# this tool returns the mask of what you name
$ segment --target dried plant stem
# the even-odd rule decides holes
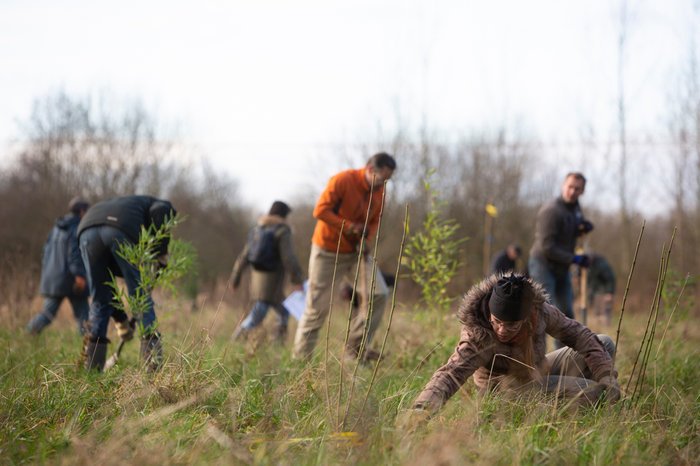
[[[658,359],[660,352],[668,330],[670,323],[675,312],[679,306],[682,297],[687,284],[690,278],[690,272],[686,276],[682,286],[675,304],[670,314],[663,333],[655,356],[655,360]]]
[[[353,303],[355,299],[359,274],[360,274],[361,265],[364,259],[364,254],[365,240],[372,204],[375,176],[373,176],[370,191],[369,200],[362,233],[360,242],[360,246],[357,257],[357,261],[350,302],[348,308],[348,315],[342,351],[340,359],[340,365],[338,391],[338,396],[336,410],[336,416],[339,421],[343,387],[344,367],[344,363],[352,320]],[[367,302],[367,295],[362,298]]]
[[[646,221],[644,220],[642,223],[633,258],[632,264],[629,272],[625,290],[621,305],[620,316],[618,322],[617,331],[615,341],[615,348],[619,347],[618,346],[622,321],[624,316],[625,306],[630,287],[630,285],[635,268],[639,250],[643,235]],[[611,367],[611,377],[617,352],[615,351],[613,358],[613,364]]]
[[[660,282],[660,278],[663,272],[663,254],[665,251],[665,243],[662,247],[662,263],[660,264],[659,273],[655,290],[653,297],[653,300],[648,319],[644,334],[641,341],[639,349],[635,358],[635,361],[626,387],[626,391],[628,391],[635,374],[639,360],[645,346],[653,313],[657,295],[659,291]],[[641,371],[641,365],[640,368]]]
[[[366,290],[365,299],[368,304],[364,315],[365,321],[361,341],[359,346],[351,380],[351,384],[350,388],[345,412],[341,426],[344,430],[353,398],[357,372],[365,352],[374,310],[374,299],[376,284],[378,244],[380,237],[384,206],[385,202],[386,188],[387,181],[384,181],[384,188],[382,192],[382,197],[378,221],[378,225],[374,240],[374,244],[372,258],[372,272],[369,290]],[[366,282],[366,261],[363,260],[365,274],[365,278],[364,282]]]
[[[660,286],[656,301],[656,307],[654,319],[649,339],[641,368],[641,377],[638,378],[639,388],[639,395],[641,392],[646,374],[646,373],[657,326],[663,292],[670,263],[670,256],[678,227],[674,227],[668,250],[666,254],[665,261],[661,261],[664,265],[663,269],[663,273],[660,279]],[[637,392],[636,387],[634,392]]]
[[[651,325],[647,324],[649,331],[649,336],[643,349],[641,362],[639,367],[639,371],[632,396],[633,402],[636,396],[638,400],[642,388],[648,362],[648,357],[650,353],[654,338],[656,323],[657,325],[660,304],[661,294],[663,286],[663,282],[667,268],[666,258],[662,258],[662,271],[659,278],[659,290],[654,298],[654,300],[650,314]]]
[[[384,336],[378,359],[376,363],[364,398],[359,412],[355,422],[351,430],[354,431],[363,413],[376,377],[378,370],[378,368],[383,356],[391,326],[396,305],[396,293],[398,286],[398,278],[400,275],[400,271],[404,248],[408,230],[408,204],[406,204],[405,209],[404,225],[395,274],[396,279],[392,292],[392,299],[387,327]]]
[[[341,223],[340,233],[338,239],[332,278],[329,305],[326,336],[324,358],[324,368],[325,390],[326,399],[329,418],[329,422],[332,422],[332,412],[329,388],[328,371],[329,347],[330,329],[333,310],[336,277],[342,237],[342,232],[345,225],[345,220],[343,219]],[[337,425],[339,420],[335,420]]]

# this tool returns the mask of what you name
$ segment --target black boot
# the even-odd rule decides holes
[[[142,361],[147,372],[156,372],[161,366],[163,362],[163,356],[162,345],[160,339],[160,334],[156,332],[152,334],[144,336],[141,341],[140,352]]]
[[[95,339],[89,339],[86,344],[85,349],[85,370],[95,370],[102,372],[105,364],[107,351],[107,346],[110,341],[106,338],[99,338]]]

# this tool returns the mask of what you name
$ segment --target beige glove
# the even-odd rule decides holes
[[[131,325],[130,320],[126,320],[122,322],[114,322],[117,329],[117,334],[120,339],[124,341],[129,341],[133,339],[134,335],[135,326]]]
[[[617,380],[613,377],[609,376],[605,376],[600,379],[598,383],[603,386],[605,393],[606,400],[610,403],[615,403],[620,399],[621,395],[621,390]]]

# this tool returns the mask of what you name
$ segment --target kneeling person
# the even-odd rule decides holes
[[[495,274],[476,285],[466,294],[458,311],[458,316],[462,325],[460,342],[446,364],[438,369],[414,403],[413,408],[436,413],[472,374],[479,390],[508,390],[516,392],[537,389],[567,397],[580,397],[581,403],[595,403],[604,393],[608,401],[615,402],[621,396],[613,365],[614,343],[609,337],[595,334],[580,323],[567,317],[555,307],[547,303],[545,293],[540,285],[522,275],[511,275],[500,279]],[[563,342],[567,347],[545,354],[547,333]]]

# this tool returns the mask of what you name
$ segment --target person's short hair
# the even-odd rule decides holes
[[[585,185],[587,180],[586,179],[584,175],[580,172],[570,172],[566,174],[565,179],[565,180],[569,178],[569,177],[573,177],[578,180],[582,181],[585,187]]]
[[[279,216],[285,219],[292,209],[289,206],[289,205],[281,201],[277,200],[273,202],[273,203],[269,211],[268,215],[274,215]]]
[[[77,196],[71,199],[68,205],[68,208],[71,213],[78,214],[82,211],[88,209],[90,204],[81,197]]]
[[[508,248],[512,248],[515,253],[519,256],[522,254],[522,250],[521,248],[518,244],[514,243],[510,243],[507,247]]]
[[[384,152],[380,152],[375,154],[368,160],[367,165],[372,166],[372,168],[377,169],[388,168],[392,171],[396,169],[396,162],[393,156]]]

